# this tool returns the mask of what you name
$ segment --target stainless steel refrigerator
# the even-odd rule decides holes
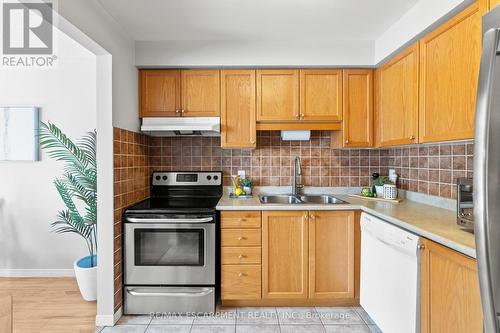
[[[484,333],[500,333],[499,321],[500,311],[500,49],[500,6],[483,16],[483,47],[478,87],[475,127],[474,156],[474,212],[476,247],[480,287],[484,321]]]

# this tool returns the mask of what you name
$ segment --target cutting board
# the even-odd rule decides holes
[[[347,195],[350,197],[354,197],[360,199],[375,201],[387,202],[394,203],[400,203],[403,199],[398,198],[396,199],[387,199],[375,197],[366,197],[361,195],[355,194],[351,194]]]

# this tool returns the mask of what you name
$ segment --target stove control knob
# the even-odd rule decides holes
[[[213,178],[214,180],[218,180],[218,176],[216,175],[214,175]]]
[[[163,180],[167,180],[169,178],[167,176],[163,176],[162,178]]]
[[[207,180],[211,180],[213,178],[209,175],[206,176]]]
[[[154,178],[156,178],[156,180],[160,180],[161,178],[162,177],[158,175]]]

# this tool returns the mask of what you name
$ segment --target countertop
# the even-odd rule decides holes
[[[448,247],[471,257],[476,258],[474,234],[464,230],[456,224],[456,216],[454,211],[406,199],[399,203],[392,203],[360,199],[348,196],[345,190],[341,190],[342,194],[336,194],[335,190],[329,191],[325,189],[320,193],[333,195],[349,203],[347,204],[261,204],[256,193],[252,199],[229,199],[227,190],[217,205],[217,210],[360,210],[375,216],[404,229]],[[275,189],[267,191],[261,190],[262,194],[271,194],[288,193]],[[318,190],[310,193],[318,194]]]

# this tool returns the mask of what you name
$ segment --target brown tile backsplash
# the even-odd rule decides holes
[[[115,245],[115,285],[120,287],[115,290],[115,307],[116,311],[122,304],[121,275],[121,216],[125,207],[149,196],[150,175],[153,170],[172,171],[186,171],[221,170],[224,175],[224,185],[230,185],[230,175],[237,174],[237,170],[245,170],[248,177],[252,178],[257,186],[288,186],[292,183],[293,162],[294,156],[300,156],[302,164],[302,173],[301,182],[307,186],[369,186],[372,173],[388,174],[389,168],[394,168],[399,176],[397,185],[403,189],[449,198],[456,198],[455,182],[458,177],[472,177],[472,143],[447,143],[389,148],[361,149],[330,149],[330,131],[313,131],[309,141],[281,141],[279,131],[262,131],[257,134],[257,149],[221,149],[219,137],[180,137],[158,138],[114,128],[114,173]]]

